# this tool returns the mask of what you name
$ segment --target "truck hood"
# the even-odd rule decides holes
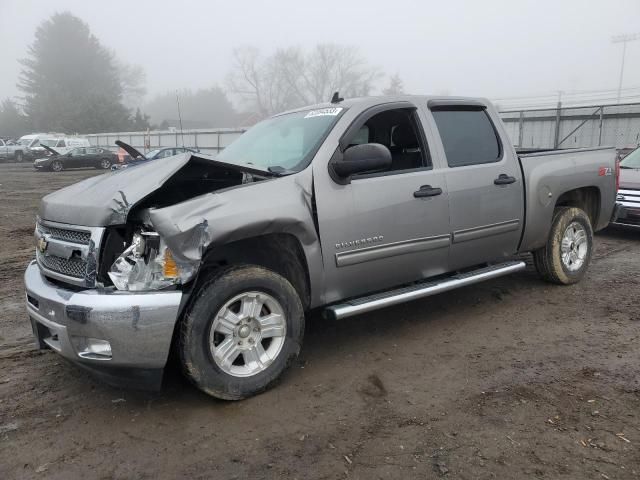
[[[159,200],[160,206],[184,201],[190,198],[222,188],[247,183],[247,176],[272,177],[270,172],[247,165],[239,165],[220,162],[201,154],[187,153],[161,159],[129,169],[119,170],[87,179],[52,193],[43,198],[39,211],[39,217],[44,220],[83,226],[105,226],[126,224],[130,210],[166,185],[174,187],[164,200]]]
[[[632,169],[624,168],[620,170],[620,189],[625,189],[640,190],[640,169]]]

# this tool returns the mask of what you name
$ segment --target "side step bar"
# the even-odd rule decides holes
[[[327,307],[325,311],[330,318],[341,319],[355,315],[433,295],[512,273],[524,269],[526,265],[523,261],[510,261],[455,275],[434,281],[426,281],[406,287],[354,299],[338,304]]]

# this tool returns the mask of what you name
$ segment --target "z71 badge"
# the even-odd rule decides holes
[[[609,176],[613,175],[613,168],[611,167],[599,167],[599,170],[598,175],[601,176]]]

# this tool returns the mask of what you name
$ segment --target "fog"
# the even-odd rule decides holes
[[[15,85],[21,68],[17,60],[25,56],[38,24],[56,12],[68,11],[84,20],[101,42],[126,62],[142,66],[146,72],[147,98],[174,89],[209,87],[216,84],[223,86],[232,63],[232,49],[242,45],[258,46],[265,55],[280,47],[297,46],[305,48],[328,42],[356,46],[367,60],[387,75],[397,74],[402,78],[406,92],[484,96],[495,98],[551,95],[560,90],[567,92],[617,89],[623,45],[610,42],[612,35],[639,32],[640,4],[637,0],[597,2],[571,1],[418,1],[396,0],[392,2],[344,1],[303,2],[299,0],[274,0],[267,2],[193,1],[172,2],[111,0],[102,2],[81,0],[0,0],[0,99],[21,95]],[[640,41],[628,43],[623,87],[627,98],[640,92],[640,70]]]

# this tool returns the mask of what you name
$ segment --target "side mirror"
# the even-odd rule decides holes
[[[392,157],[388,148],[382,144],[374,143],[355,145],[349,148],[344,152],[342,160],[332,163],[332,168],[336,176],[342,179],[346,179],[355,174],[369,172],[384,171],[390,168],[392,163]]]

